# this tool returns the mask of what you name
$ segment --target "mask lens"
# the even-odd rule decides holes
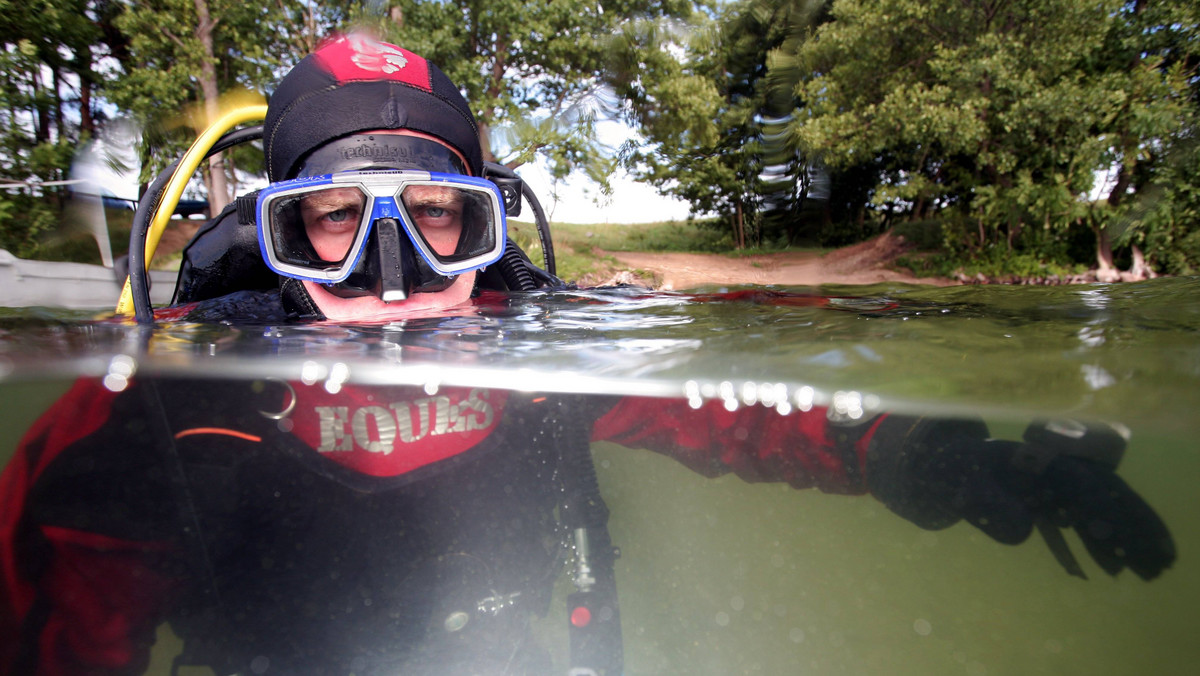
[[[484,189],[457,187],[444,184],[406,185],[400,196],[412,230],[421,238],[433,257],[443,264],[453,264],[487,254],[495,249],[498,237],[496,224],[498,220],[493,196]]]
[[[484,180],[467,176],[421,172],[353,172],[302,178],[277,183],[262,190],[256,203],[260,245],[269,268],[282,275],[329,284],[341,284],[363,265],[362,254],[371,237],[372,223],[385,219],[401,219],[406,239],[430,270],[440,276],[453,276],[488,265],[501,257],[506,239],[503,207],[497,188]]]
[[[364,220],[367,198],[359,187],[333,187],[299,194],[278,196],[269,204],[269,216],[272,242],[276,257],[283,263],[318,270],[326,270],[341,267],[352,249]]]

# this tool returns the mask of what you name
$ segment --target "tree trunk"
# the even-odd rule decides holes
[[[735,229],[737,250],[745,249],[745,231],[743,214],[741,200],[735,201]]]
[[[80,109],[81,119],[80,124],[81,132],[88,134],[91,138],[95,136],[95,123],[94,118],[91,112],[91,91],[92,85],[86,78],[80,77]]]
[[[219,95],[212,36],[216,21],[211,18],[206,0],[194,0],[198,18],[196,35],[202,46],[202,61],[200,82],[205,114],[208,124],[214,123],[220,114]],[[214,215],[220,212],[231,200],[229,193],[223,154],[218,153],[209,158],[209,171],[206,179],[210,213]]]
[[[1101,282],[1114,282],[1120,280],[1120,273],[1114,264],[1110,237],[1106,227],[1093,227],[1097,240],[1097,257],[1098,269],[1096,273],[1097,280]]]
[[[76,73],[79,79],[80,93],[80,131],[91,137],[95,137],[95,122],[91,110],[91,97],[93,85],[93,57],[91,47],[87,46],[76,51],[76,58],[77,62]]]
[[[1019,235],[1022,229],[1022,224],[1019,219],[1014,222],[1010,221],[1007,230],[1007,246],[1010,253],[1014,248],[1014,241]]]
[[[486,162],[496,162],[495,157],[492,151],[490,141],[490,125],[481,118],[477,122],[478,132],[482,155],[482,159]]]
[[[504,36],[496,36],[495,41],[490,45],[493,55],[488,82],[485,92],[488,100],[493,101],[501,99],[504,88],[504,75],[506,70],[507,56],[507,42]],[[490,142],[490,133],[495,116],[495,110],[490,108],[481,112],[477,119],[483,161],[496,161]],[[515,159],[507,165],[511,170],[521,165]]]
[[[1132,255],[1133,260],[1129,272],[1123,278],[1129,281],[1141,281],[1157,277],[1157,273],[1153,269],[1147,262],[1144,254],[1138,245],[1131,245]]]
[[[1111,243],[1106,226],[1096,230],[1097,236],[1097,255],[1099,266],[1097,277],[1100,281],[1107,282],[1116,281],[1121,278],[1120,272],[1114,264],[1111,247]],[[1106,200],[1109,206],[1115,210],[1121,203],[1132,181],[1132,174],[1123,164],[1119,170],[1114,186]]]
[[[31,73],[32,98],[36,113],[35,134],[35,143],[42,143],[49,140],[50,132],[49,133],[50,121],[49,111],[41,92],[42,88],[41,77],[36,70]]]
[[[52,70],[53,117],[55,128],[56,139],[61,141],[64,135],[63,101],[61,94],[61,71],[55,66]]]

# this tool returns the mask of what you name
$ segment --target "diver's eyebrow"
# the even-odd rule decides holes
[[[432,198],[416,199],[408,200],[408,203],[414,206],[421,206],[435,204],[444,204],[461,203],[462,199],[446,198]]]
[[[313,195],[305,198],[301,201],[302,208],[317,208],[333,206],[342,208],[360,206],[363,202],[362,198],[351,196],[323,195]]]
[[[418,192],[411,195],[406,194],[403,199],[407,204],[414,205],[442,204],[453,203],[460,203],[464,201],[462,195],[456,191],[439,191],[435,193],[430,193]]]

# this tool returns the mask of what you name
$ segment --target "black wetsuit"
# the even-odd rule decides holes
[[[0,673],[140,673],[156,628],[165,620],[188,642],[184,658],[244,673],[544,673],[546,650],[529,642],[528,618],[546,613],[552,582],[564,567],[568,521],[604,518],[563,504],[581,491],[573,463],[588,454],[590,438],[665,452],[706,475],[735,472],[749,480],[776,480],[838,492],[865,492],[861,469],[867,437],[847,441],[831,433],[823,409],[783,416],[762,406],[729,412],[717,401],[694,410],[686,401],[632,398],[586,400],[494,390],[347,387],[332,394],[320,384],[135,379],[125,390],[113,393],[96,380],[81,381],[32,428],[0,481],[0,545],[5,597],[0,610]],[[604,540],[593,544],[594,565],[613,549]]]

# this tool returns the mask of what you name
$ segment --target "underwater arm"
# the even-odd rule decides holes
[[[964,519],[997,541],[1014,545],[1025,541],[1036,527],[1061,565],[1071,574],[1084,577],[1059,529],[1074,528],[1097,563],[1111,576],[1128,567],[1143,579],[1153,579],[1174,562],[1176,547],[1162,518],[1114,471],[1127,443],[1117,431],[1107,425],[1038,421],[1029,426],[1022,441],[992,439],[983,420],[885,415],[850,426],[829,422],[824,408],[782,415],[767,407],[743,407],[731,412],[719,401],[706,402],[696,410],[680,399],[624,398],[596,423],[593,438],[664,453],[708,477],[732,472],[749,481],[785,481],[797,488],[816,487],[827,492],[859,494],[869,492],[895,513],[925,529],[943,529]]]
[[[142,499],[151,493],[145,483],[154,484],[154,468],[139,462],[134,439],[122,434],[112,415],[116,410],[129,415],[126,405],[94,381],[81,381],[34,424],[0,478],[0,574],[0,674],[94,674],[141,673],[146,668],[157,625],[179,582],[165,571],[179,568],[176,547],[146,525]]]
[[[926,529],[942,529],[964,519],[992,538],[1006,544],[1022,543],[1036,527],[1061,565],[1071,574],[1086,578],[1058,529],[1073,528],[1096,563],[1111,576],[1127,568],[1146,581],[1154,578],[1173,563],[1176,553],[1171,534],[1159,516],[1115,471],[1127,443],[1123,435],[1110,426],[1069,421],[1035,421],[1026,430],[1021,441],[991,439],[984,422],[974,419],[944,419],[891,415],[881,422],[867,452],[867,482],[872,493],[894,512]]]
[[[824,407],[781,415],[774,408],[749,405],[730,412],[721,401],[708,401],[695,409],[684,400],[643,397],[628,397],[622,399],[597,422],[593,429],[593,440],[603,440],[634,448],[644,448],[667,455],[705,476],[717,476],[732,472],[747,481],[783,481],[798,489],[816,487],[825,492],[859,494],[867,491],[862,469],[868,444],[875,427],[874,423],[846,427],[830,424]]]

